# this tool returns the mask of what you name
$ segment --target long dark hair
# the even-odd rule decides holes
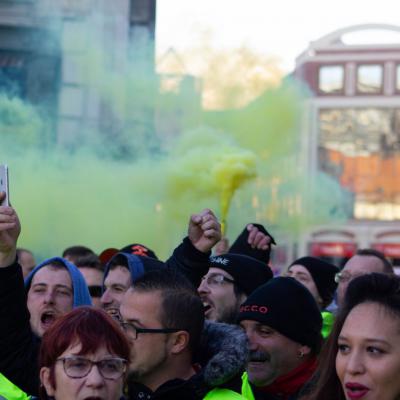
[[[344,304],[336,319],[334,326],[321,354],[319,366],[313,379],[314,383],[313,388],[310,394],[302,398],[302,400],[345,400],[345,396],[343,392],[341,384],[337,375],[335,366],[338,349],[338,338],[346,319],[353,308],[358,305],[366,302],[377,303],[396,316],[400,318],[400,277],[393,275],[388,275],[377,273],[366,274],[351,281],[346,292]]]

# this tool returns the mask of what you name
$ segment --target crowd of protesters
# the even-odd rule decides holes
[[[0,205],[0,399],[15,400],[34,399],[77,400],[236,399],[261,400],[400,400],[400,380],[396,377],[400,369],[400,278],[395,275],[391,263],[380,253],[371,249],[360,249],[341,269],[325,261],[306,255],[291,262],[280,276],[274,276],[269,264],[274,239],[262,225],[248,224],[231,246],[221,236],[220,224],[213,212],[207,209],[190,217],[187,235],[165,262],[158,259],[155,253],[145,245],[136,243],[118,249],[110,248],[99,254],[84,246],[70,246],[64,252],[38,264],[29,250],[16,247],[21,229],[17,213],[12,207]]]

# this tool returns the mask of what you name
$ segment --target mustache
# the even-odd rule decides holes
[[[249,357],[249,361],[258,362],[270,361],[270,356],[268,353],[261,351],[250,351]]]

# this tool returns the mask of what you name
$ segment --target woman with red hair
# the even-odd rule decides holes
[[[41,382],[40,399],[68,400],[72,399],[79,400],[89,399],[104,400],[119,400],[122,395],[123,385],[129,359],[129,345],[123,332],[117,323],[102,310],[90,307],[81,307],[74,310],[57,320],[44,334],[40,351],[40,376]]]

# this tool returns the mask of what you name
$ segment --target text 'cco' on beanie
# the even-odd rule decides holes
[[[271,280],[254,291],[241,306],[238,321],[249,320],[256,321],[273,329],[297,343],[308,346],[315,350],[319,349],[321,342],[321,336],[322,318],[317,304],[309,291],[301,284],[294,279],[289,277],[278,277]]]

